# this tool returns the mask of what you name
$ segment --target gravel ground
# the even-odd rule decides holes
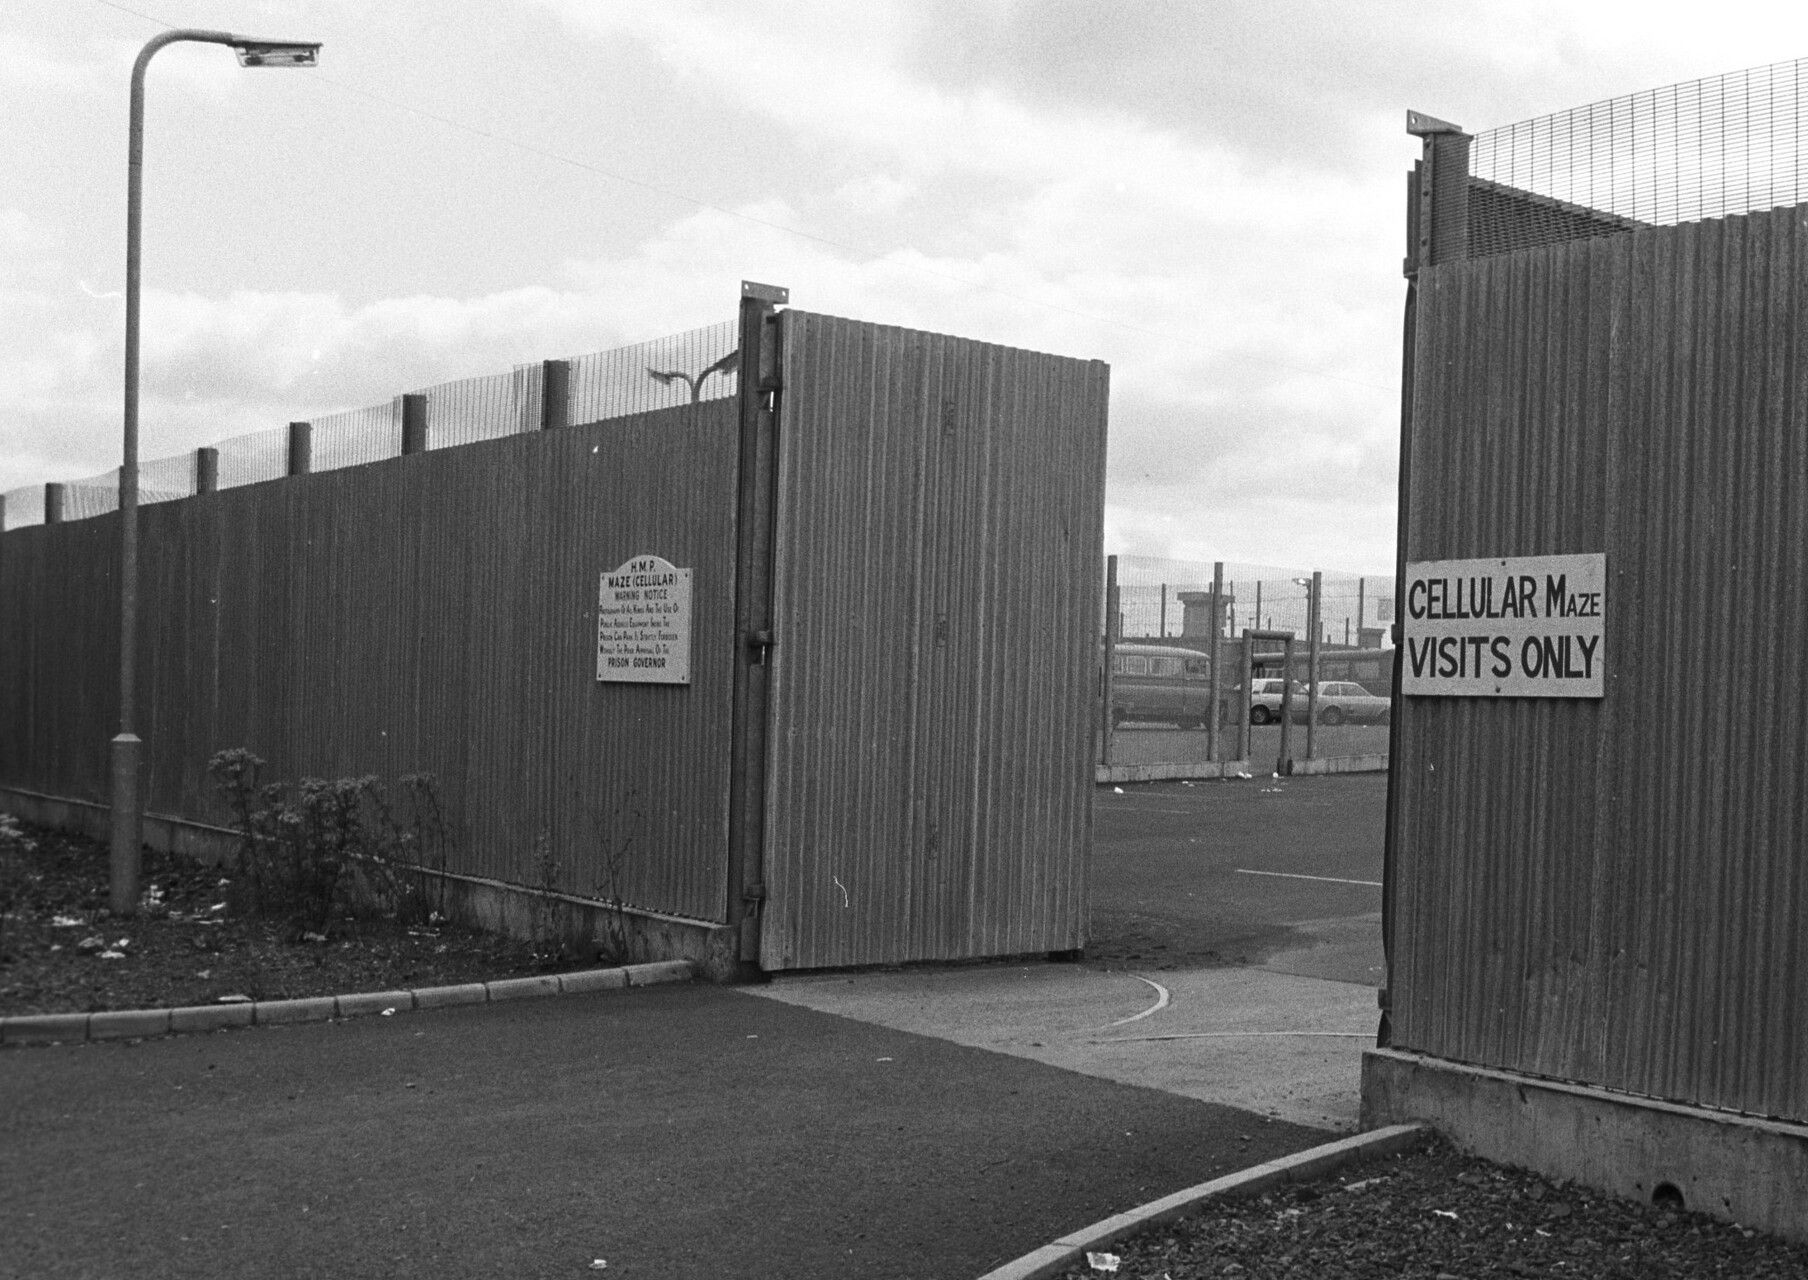
[[[1120,1242],[1063,1273],[1064,1280],[1091,1280],[1108,1273],[1120,1280],[1187,1280],[1231,1276],[1252,1280],[1386,1277],[1390,1280],[1480,1280],[1493,1277],[1586,1277],[1590,1280],[1660,1280],[1725,1276],[1749,1280],[1808,1277],[1808,1249],[1702,1215],[1655,1208],[1470,1158],[1438,1139],[1418,1150],[1358,1165],[1332,1176],[1247,1199],[1218,1201],[1182,1220]]]
[[[593,966],[597,957],[560,953],[540,957],[530,945],[447,924],[410,928],[389,920],[335,916],[320,940],[304,939],[285,923],[230,914],[224,870],[147,849],[143,866],[144,906],[133,919],[118,919],[108,911],[108,850],[98,843],[0,817],[0,1015],[75,1012],[212,1004],[226,998],[279,999],[490,980]]]

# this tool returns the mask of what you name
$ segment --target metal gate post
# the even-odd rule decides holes
[[[1245,629],[1243,633],[1246,648],[1244,668],[1244,725],[1242,735],[1243,756],[1247,759],[1251,744],[1249,723],[1253,700],[1254,644],[1256,640],[1281,641],[1284,646],[1282,657],[1282,678],[1283,688],[1280,707],[1280,745],[1274,772],[1281,777],[1291,775],[1292,674],[1295,654],[1295,632],[1284,630],[1265,630]]]
[[[1290,776],[1292,771],[1292,683],[1291,675],[1294,668],[1295,643],[1293,633],[1287,631],[1284,640],[1283,665],[1283,688],[1281,704],[1280,737],[1279,752],[1274,772],[1281,776]]]
[[[756,973],[760,954],[760,921],[765,894],[763,879],[763,842],[770,729],[770,666],[773,651],[772,612],[777,494],[777,415],[780,386],[779,323],[775,308],[788,302],[788,289],[743,281],[739,317],[739,447],[734,598],[736,644],[730,777],[725,921],[737,932],[737,957],[743,977]]]

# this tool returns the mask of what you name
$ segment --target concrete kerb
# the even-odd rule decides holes
[[[1124,1237],[1185,1216],[1210,1200],[1256,1194],[1278,1184],[1311,1180],[1344,1166],[1408,1150],[1425,1140],[1431,1131],[1427,1125],[1395,1125],[1333,1142],[1182,1190],[1128,1211],[1116,1214],[1062,1237],[985,1274],[978,1280],[1046,1280],[1083,1259],[1087,1251],[1098,1251]]]
[[[1136,764],[1094,765],[1096,785],[1188,780],[1196,781],[1249,779],[1254,776],[1268,777],[1275,763],[1265,759],[1257,771],[1248,760],[1223,762],[1181,762]],[[1368,753],[1357,755],[1331,757],[1295,758],[1291,763],[1290,776],[1316,776],[1387,771],[1390,766],[1388,753]]]
[[[696,972],[691,961],[662,961],[570,973],[410,990],[381,991],[285,1000],[245,1001],[214,1005],[85,1013],[0,1016],[0,1046],[153,1038],[168,1034],[254,1026],[285,1025],[371,1015],[384,1015],[521,998],[583,993],[692,981]]]

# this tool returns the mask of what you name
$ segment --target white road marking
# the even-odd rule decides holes
[[[1302,1037],[1357,1038],[1373,1040],[1374,1031],[1350,1032],[1318,1031],[1225,1031],[1216,1032],[1184,1033],[1098,1039],[1089,1042],[1096,1044],[1172,1041],[1202,1038]]]
[[[1312,881],[1381,887],[1383,882],[1318,876],[1293,873],[1287,873],[1237,868],[1236,873],[1286,878],[1292,878]]]
[[[1130,975],[1150,985],[1159,994],[1156,1002],[1148,1008],[1138,1013],[1118,1020],[1106,1025],[1110,1027],[1115,1027],[1146,1018],[1169,1006],[1172,994],[1162,985],[1139,975]]]

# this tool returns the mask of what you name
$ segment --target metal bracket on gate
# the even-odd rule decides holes
[[[746,633],[744,642],[750,654],[752,665],[765,665],[775,641],[770,630],[757,630]]]

